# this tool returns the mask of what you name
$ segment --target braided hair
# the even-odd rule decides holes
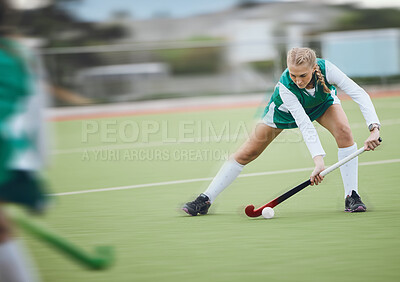
[[[299,65],[306,64],[310,66],[312,69],[315,65],[315,74],[317,79],[316,83],[318,83],[322,86],[325,93],[330,93],[330,89],[326,85],[324,77],[321,71],[319,66],[317,64],[316,55],[315,51],[309,48],[293,48],[288,52],[287,57],[287,65]]]

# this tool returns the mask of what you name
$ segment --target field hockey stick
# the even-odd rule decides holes
[[[273,208],[310,185],[312,180],[308,179],[302,183],[283,194],[259,208],[256,210],[254,205],[249,205],[245,208],[245,212],[247,216],[252,217],[258,217],[262,214],[262,210],[267,207]],[[356,157],[365,151],[363,146],[355,152],[344,158],[338,162],[324,170],[320,174],[321,176],[325,176],[339,167]],[[378,138],[379,142],[383,142],[381,138]]]
[[[111,265],[114,259],[113,248],[110,246],[98,246],[95,250],[95,255],[90,254],[49,229],[42,224],[40,224],[23,216],[13,209],[9,214],[15,223],[28,232],[34,235],[38,238],[66,254],[70,257],[88,267],[92,269],[104,269]]]

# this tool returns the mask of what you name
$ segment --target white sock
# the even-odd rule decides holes
[[[236,160],[232,159],[225,162],[204,193],[204,194],[208,196],[211,202],[212,203],[218,195],[236,179],[243,169],[244,165],[239,164]]]
[[[358,194],[358,157],[355,157],[355,158],[351,160],[345,164],[340,167],[341,174],[343,182],[345,194],[345,198],[347,195],[351,195],[352,190],[356,191]],[[338,151],[338,157],[339,161],[356,151],[357,151],[357,145],[355,142],[352,146],[345,148],[339,148]]]
[[[20,248],[19,243],[15,240],[10,240],[0,244],[0,281],[5,282],[29,282],[38,281],[34,274],[34,272],[27,260],[24,253]]]

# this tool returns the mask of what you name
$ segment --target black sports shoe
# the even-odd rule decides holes
[[[366,207],[364,203],[361,200],[360,196],[353,190],[351,196],[348,195],[345,200],[345,212],[365,212],[367,208]]]
[[[211,205],[211,201],[210,203],[209,197],[204,194],[200,194],[194,201],[186,203],[182,208],[182,210],[192,216],[197,216],[198,214],[203,215],[207,214],[208,210]]]

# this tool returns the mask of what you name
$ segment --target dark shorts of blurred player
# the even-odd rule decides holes
[[[48,197],[45,192],[45,186],[42,180],[37,176],[35,172],[24,170],[11,170],[7,179],[4,183],[0,184],[0,202],[5,203],[12,203],[21,205],[25,207],[30,211],[36,213],[43,213],[48,203]]]

